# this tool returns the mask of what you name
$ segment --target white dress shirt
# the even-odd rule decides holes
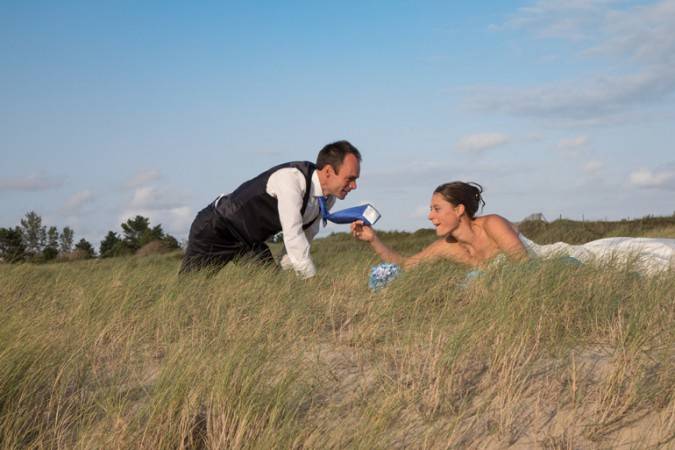
[[[310,244],[320,228],[321,220],[318,200],[323,194],[317,171],[313,172],[311,179],[309,196],[304,214],[300,212],[307,187],[305,181],[305,177],[299,169],[288,167],[277,170],[269,177],[266,188],[266,192],[277,199],[279,215],[282,228],[285,253],[280,261],[283,269],[293,269],[304,278],[313,277],[316,273],[316,269],[310,255]],[[325,205],[330,210],[335,202],[335,197],[329,196]],[[316,218],[313,224],[305,230],[302,229],[303,225],[310,222]]]

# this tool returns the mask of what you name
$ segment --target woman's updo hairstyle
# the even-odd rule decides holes
[[[474,219],[476,212],[486,204],[482,197],[483,188],[480,184],[473,182],[466,183],[459,181],[446,183],[439,186],[434,190],[434,194],[441,194],[445,200],[456,206],[460,204],[464,205],[466,213],[470,219]]]

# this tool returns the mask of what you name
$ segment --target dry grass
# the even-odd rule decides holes
[[[167,242],[160,240],[154,240],[149,242],[142,247],[136,252],[136,256],[148,256],[162,254],[167,253],[172,251],[172,250]]]
[[[367,291],[367,268],[375,261],[364,248],[340,235],[317,242],[313,253],[321,275],[305,282],[290,274],[239,262],[215,274],[200,273],[177,277],[177,254],[73,262],[66,264],[0,266],[2,321],[0,327],[0,448],[506,448],[664,448],[675,445],[675,278],[671,272],[647,279],[624,269],[568,266],[554,261],[499,266],[463,288],[465,269],[447,264],[429,265],[407,273],[378,294]],[[404,248],[413,248],[426,235],[390,236]]]
[[[521,232],[537,243],[544,244],[561,241],[573,244],[580,244],[604,237],[635,236],[656,237],[673,237],[675,229],[675,215],[660,217],[648,216],[638,219],[615,221],[575,221],[567,219],[559,219],[551,222],[535,221],[522,222],[518,226]]]

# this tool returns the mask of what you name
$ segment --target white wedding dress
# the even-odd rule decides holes
[[[635,264],[635,269],[644,274],[653,274],[675,268],[675,239],[657,238],[639,238],[625,237],[603,238],[579,245],[573,245],[562,242],[545,245],[539,245],[519,233],[520,239],[530,256],[545,258],[555,256],[570,256],[584,263],[595,262],[616,265]]]

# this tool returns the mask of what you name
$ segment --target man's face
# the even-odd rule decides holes
[[[340,199],[344,199],[350,191],[357,188],[356,181],[360,174],[360,164],[357,158],[352,153],[346,154],[338,171],[336,173],[331,165],[325,165],[321,171],[324,172],[325,186],[322,185],[324,195],[332,195]]]

